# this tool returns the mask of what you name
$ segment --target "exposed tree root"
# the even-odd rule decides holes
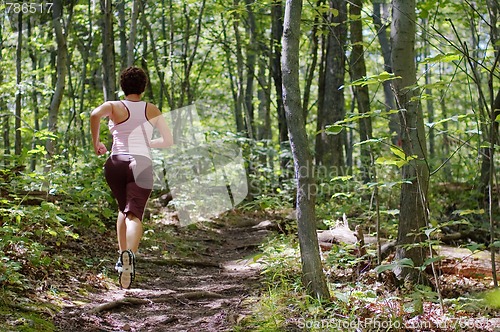
[[[105,311],[107,311],[126,305],[140,305],[150,303],[152,302],[150,300],[132,297],[127,297],[122,299],[110,302],[105,303],[97,306],[89,310],[88,312],[93,314]]]

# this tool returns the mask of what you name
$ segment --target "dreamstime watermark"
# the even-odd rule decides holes
[[[400,330],[411,331],[420,331],[433,329],[446,330],[463,330],[465,331],[477,329],[483,329],[488,325],[487,321],[471,318],[455,318],[443,317],[435,321],[429,321],[418,319],[405,321],[385,319],[382,317],[374,317],[372,318],[350,320],[334,318],[330,319],[309,319],[299,318],[297,326],[302,329],[318,329],[328,331],[396,331]]]
[[[152,149],[152,155],[156,189],[164,189],[168,186],[173,198],[171,204],[177,209],[180,224],[184,225],[213,217],[233,208],[245,198],[248,192],[247,179],[241,149],[232,138],[218,132],[201,121],[195,104],[168,112],[163,116],[172,132],[174,140],[174,145],[167,149]]]

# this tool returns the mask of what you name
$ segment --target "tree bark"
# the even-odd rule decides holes
[[[349,10],[350,18],[351,40],[352,48],[350,62],[350,70],[352,82],[366,76],[366,67],[364,57],[364,52],[362,30],[363,29],[361,17],[362,8],[363,4],[362,0],[351,0]],[[366,183],[373,181],[371,154],[370,147],[367,143],[360,146],[361,174],[363,182]],[[353,90],[359,114],[364,114],[370,111],[370,102],[368,86],[354,86]],[[372,124],[371,117],[366,117],[359,120],[359,127],[360,141],[368,140],[372,138]]]
[[[103,16],[102,29],[103,27],[102,40],[103,46],[102,55],[103,65],[102,63],[103,75],[103,81],[104,99],[105,101],[116,100],[117,96],[115,63],[114,58],[114,53],[113,23],[112,0],[100,0]]]
[[[256,128],[256,136],[257,140],[271,140],[272,138],[271,118],[270,109],[270,77],[266,70],[269,57],[262,49],[259,59],[259,64],[258,75],[259,87],[257,93],[259,102],[258,111],[258,120]]]
[[[256,0],[245,0],[246,4],[248,19],[247,18],[248,24],[247,31],[249,39],[249,42],[246,49],[246,66],[247,70],[245,92],[244,98],[245,102],[245,107],[247,122],[247,130],[249,133],[249,137],[253,138],[255,137],[254,120],[254,104],[253,106],[254,90],[255,70],[257,58],[257,52],[258,48],[256,34],[256,26],[255,17],[252,6],[253,6]]]
[[[130,26],[130,32],[128,36],[127,55],[127,67],[134,65],[135,59],[135,54],[134,52],[137,33],[137,23],[139,14],[140,4],[139,5],[140,0],[133,0],[131,17]]]
[[[32,89],[31,95],[33,106],[33,117],[34,129],[35,133],[40,130],[39,119],[39,105],[38,101],[39,93],[36,89]],[[29,54],[31,60],[32,66],[32,74],[31,78],[33,87],[36,87],[37,81],[37,63],[38,59],[36,51],[34,47],[30,47]],[[37,160],[37,155],[33,154],[30,161],[30,170],[35,172]],[[30,18],[27,23],[28,23],[28,39],[31,40],[32,34],[33,18]],[[39,144],[38,138],[33,134],[31,149],[35,149],[37,144]],[[1,85],[1,79],[0,82]]]
[[[498,121],[494,121],[500,113],[498,109],[498,100],[500,92],[499,90],[495,98],[495,92],[493,89],[493,77],[491,77],[495,69],[492,67],[489,80],[489,89],[491,109],[488,115],[489,119],[483,119],[483,122],[493,121],[491,126],[484,125],[482,129],[483,135],[483,141],[491,141],[492,137],[497,145],[499,141],[498,136],[498,129],[499,125]],[[493,160],[495,151],[485,146],[482,150],[482,158],[481,171],[479,181],[478,191],[484,206],[486,205],[487,197],[487,190],[489,185],[491,174],[491,161]],[[500,34],[498,26],[498,22],[500,13],[500,4],[496,1],[489,0],[487,3],[490,15],[490,29],[491,43],[494,47],[497,57],[500,52],[500,47],[497,42],[500,40]],[[474,67],[475,62],[471,62],[471,68],[477,77],[479,76],[478,69]]]
[[[118,14],[119,34],[120,46],[120,71],[124,70],[127,66],[128,57],[127,56],[127,28],[125,8],[125,1],[118,1],[116,5],[117,10]],[[91,21],[91,19],[88,20]]]
[[[21,9],[18,14],[17,42],[16,49],[16,82],[17,86],[15,102],[15,135],[14,152],[16,156],[20,156],[22,147],[21,140],[21,118],[22,86],[21,88],[22,80],[22,62],[23,28],[23,12]]]
[[[234,74],[233,65],[231,58],[231,52],[227,35],[227,26],[222,14],[221,14],[223,42],[225,53],[226,68],[227,70],[231,92],[233,98],[234,106],[234,110],[233,114],[235,119],[235,128],[237,132],[243,131],[243,124],[241,108],[239,108],[238,103],[238,98],[237,79]]]
[[[56,70],[57,74],[56,79],[55,90],[50,104],[48,120],[48,130],[56,134],[57,130],[57,126],[59,110],[62,100],[66,84],[67,66],[68,52],[65,33],[63,31],[63,27],[61,22],[62,18],[63,4],[61,0],[57,0],[53,1],[52,14],[54,32],[57,44],[57,51]],[[55,153],[55,141],[52,139],[48,139],[46,146],[47,152],[49,157],[53,157]]]
[[[283,9],[282,0],[275,0],[271,6],[271,19],[272,23],[271,30],[272,63],[271,68],[272,75],[276,92],[276,104],[278,120],[278,126],[279,134],[278,138],[281,150],[287,149],[288,139],[289,141],[288,129],[282,97],[283,93],[281,61],[281,39],[283,32]],[[284,173],[286,174],[289,158],[285,156],[287,155],[282,153],[280,159],[280,166]]]
[[[235,77],[236,81],[236,90],[235,108],[236,126],[238,132],[244,132],[245,128],[244,113],[244,96],[243,75],[244,67],[242,51],[241,52],[242,46],[241,38],[239,30],[239,23],[240,21],[239,14],[235,13],[235,16],[233,22],[233,26],[234,34],[236,42],[236,47],[235,51],[236,55],[236,73],[237,73]],[[239,0],[234,0],[234,6],[237,7]]]
[[[320,60],[319,64],[318,83],[318,93],[316,131],[315,142],[315,162],[316,166],[320,166],[322,164],[322,160],[324,152],[324,148],[323,141],[324,137],[323,132],[324,126],[323,121],[325,110],[324,104],[325,98],[325,74],[326,52],[327,47],[326,44],[326,38],[323,34],[321,37]],[[325,15],[323,21],[327,23],[327,18]]]
[[[2,127],[3,149],[3,155],[2,159],[4,168],[10,166],[10,117],[7,115],[2,115]],[[3,62],[3,53],[4,43],[3,32],[5,25],[5,18],[3,14],[0,18],[2,24],[0,24],[0,62],[4,63]],[[7,107],[6,97],[4,94],[0,94],[0,109],[4,111]],[[0,69],[0,84],[3,84],[4,80],[4,72]]]
[[[308,66],[307,73],[305,77],[305,86],[303,96],[303,107],[304,119],[307,123],[307,119],[309,108],[309,103],[311,92],[311,88],[317,67],[318,53],[319,43],[318,32],[319,22],[322,17],[319,13],[315,15],[310,39],[311,41],[311,49],[310,53],[311,57],[311,61]],[[316,6],[318,9],[324,4],[324,0],[318,0]]]
[[[283,39],[282,75],[283,79],[283,98],[290,135],[290,141],[294,159],[295,175],[297,182],[297,207],[298,231],[300,246],[302,266],[302,280],[309,293],[316,298],[329,299],[329,292],[323,272],[320,258],[315,218],[315,193],[313,189],[315,184],[312,166],[312,161],[310,156],[301,103],[299,83],[299,50],[300,28],[302,0],[286,0]]]
[[[387,25],[382,22],[383,15],[381,9],[384,8],[384,13],[386,8],[385,0],[373,0],[373,19],[374,25],[377,30],[377,34],[384,61],[384,70],[389,73],[392,73],[391,54],[391,48],[387,30]],[[396,145],[400,145],[400,124],[397,114],[390,114],[389,125],[392,143]],[[390,81],[382,82],[385,100],[384,102],[386,111],[388,111],[396,109],[394,94],[392,90]]]
[[[317,119],[322,123],[318,126],[323,130],[320,134],[322,147],[321,149],[322,153],[319,157],[320,163],[328,167],[333,167],[333,170],[339,175],[344,174],[344,168],[345,164],[344,155],[344,134],[328,135],[324,130],[327,126],[344,119],[345,115],[344,96],[344,89],[339,88],[344,85],[345,65],[346,59],[345,50],[347,35],[346,23],[347,17],[347,8],[345,0],[330,0],[330,9],[338,11],[338,15],[330,14],[329,21],[332,25],[328,34],[326,64],[325,69],[324,86],[325,90],[322,117]]]
[[[405,155],[417,157],[402,167],[402,184],[400,200],[400,213],[397,242],[396,259],[410,258],[415,266],[421,266],[426,256],[426,251],[422,243],[425,239],[421,229],[427,225],[428,208],[427,195],[429,180],[429,171],[427,163],[426,143],[423,114],[418,97],[419,93],[418,89],[412,87],[416,82],[415,47],[415,28],[416,17],[415,0],[393,0],[393,6],[391,34],[392,44],[392,63],[395,75],[402,78],[393,81],[401,123],[402,147]],[[414,281],[418,276],[415,269],[405,268],[398,268],[395,273],[400,280],[409,275]]]

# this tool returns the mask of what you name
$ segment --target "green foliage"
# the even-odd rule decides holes
[[[500,309],[500,289],[494,289],[483,294],[483,297],[486,305],[490,308],[496,309]]]
[[[34,332],[38,332],[42,331],[47,332],[56,331],[56,328],[46,314],[43,314],[37,310],[32,311],[16,311],[14,316],[14,307],[9,306],[9,303],[2,303],[0,306],[0,329],[3,331]],[[0,299],[5,297],[0,293]]]
[[[2,192],[10,198],[0,200],[0,257],[0,288],[18,292],[29,291],[51,276],[58,273],[56,269],[64,270],[66,265],[65,258],[55,253],[69,241],[77,240],[81,229],[88,228],[103,229],[110,219],[115,217],[111,198],[101,174],[94,174],[101,168],[97,166],[98,159],[94,158],[85,163],[71,165],[67,164],[49,173],[3,170],[2,175],[9,180],[2,185]]]
[[[262,272],[266,277],[271,286],[281,285],[293,285],[293,287],[299,287],[300,281],[298,277],[301,271],[299,261],[300,254],[297,241],[292,237],[282,236],[278,236],[268,242],[263,249],[263,254],[254,258],[264,265]]]

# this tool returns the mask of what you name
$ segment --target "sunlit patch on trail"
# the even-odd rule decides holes
[[[231,209],[243,200],[248,192],[247,179],[241,150],[234,137],[222,132],[212,129],[209,123],[201,120],[195,105],[191,105],[163,114],[172,132],[174,139],[174,146],[167,149],[152,149],[153,162],[155,177],[155,189],[170,190],[173,199],[170,203],[177,210],[180,224],[185,225],[212,217]]]

